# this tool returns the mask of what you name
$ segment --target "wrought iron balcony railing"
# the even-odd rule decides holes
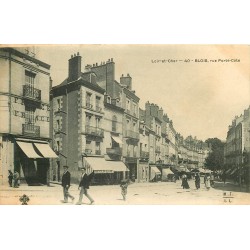
[[[41,101],[41,90],[35,88],[29,85],[23,85],[23,96],[26,97],[30,98],[37,101]]]
[[[104,130],[96,127],[91,127],[93,126],[86,125],[85,128],[85,134],[92,135],[100,137],[104,137]]]
[[[149,152],[143,151],[140,152],[140,157],[143,158],[149,158]]]
[[[115,148],[106,148],[106,153],[110,155],[116,155],[121,156],[122,154],[122,148],[117,147]]]
[[[36,137],[40,137],[40,126],[38,126],[31,124],[22,124],[22,131],[23,135],[28,136]]]
[[[139,139],[139,133],[134,131],[128,130],[125,131],[125,136],[123,137],[135,139]]]

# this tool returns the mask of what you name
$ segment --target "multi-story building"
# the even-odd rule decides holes
[[[129,178],[135,181],[139,181],[138,171],[139,171],[138,167],[139,163],[139,109],[139,97],[136,96],[135,91],[132,90],[132,79],[129,74],[126,76],[121,76],[120,80],[120,84],[122,88],[121,97],[122,107],[124,108],[123,125],[123,147],[124,145],[123,154],[123,160],[128,168],[129,170]]]
[[[170,120],[167,124],[167,136],[169,147],[169,161],[170,165],[175,166],[178,164],[178,149],[176,140],[176,136],[177,134],[175,129],[174,128],[172,120]]]
[[[59,85],[52,88],[53,102],[53,145],[56,151],[58,152],[59,160],[54,166],[54,175],[56,175],[56,180],[60,181],[61,172],[62,165],[68,165],[72,175],[72,182],[77,181],[79,177],[79,168],[83,163],[87,168],[89,164],[95,171],[95,180],[93,181],[100,179],[100,174],[102,179],[108,179],[113,172],[110,168],[103,164],[102,168],[99,168],[100,164],[95,164],[94,160],[99,161],[103,160],[104,154],[106,151],[103,140],[104,136],[104,94],[105,90],[100,87],[96,82],[96,74],[90,71],[82,72],[81,69],[81,57],[79,53],[76,55],[72,55],[69,61],[68,77]],[[104,174],[106,178],[102,178]]]
[[[1,71],[0,84],[1,88],[0,97],[0,111],[1,115],[0,132],[0,183],[3,184],[7,183],[8,177],[8,170],[19,172],[21,181],[30,185],[45,184],[49,184],[50,172],[51,158],[58,158],[49,145],[50,139],[50,103],[49,96],[52,82],[50,76],[50,66],[36,58],[36,51],[32,48],[0,48],[0,65]]]
[[[224,148],[224,164],[227,169],[227,173],[232,174],[237,173],[240,183],[246,183],[249,188],[250,173],[249,169],[250,157],[250,105],[248,109],[244,110],[244,114],[235,117],[228,129],[226,141]]]
[[[150,128],[146,126],[144,119],[145,111],[144,111],[140,109],[140,126],[139,130],[140,136],[140,145],[139,149],[140,153],[139,166],[138,177],[139,175],[139,181],[144,182],[148,182],[150,177],[149,174],[150,174],[149,169],[149,149],[150,141],[149,137],[150,133]]]
[[[104,97],[104,123],[103,127],[104,131],[104,144],[106,152],[104,152],[104,157],[105,155],[106,160],[113,161],[122,161],[123,139],[123,116],[124,110],[121,106],[120,98],[112,98],[106,94]],[[112,183],[118,183],[121,179],[126,178],[126,172],[117,171],[119,172],[114,172],[113,179]]]

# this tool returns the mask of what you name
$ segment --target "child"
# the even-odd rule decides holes
[[[124,202],[126,200],[127,190],[128,184],[128,180],[122,180],[120,185],[121,189],[121,193],[123,197]]]

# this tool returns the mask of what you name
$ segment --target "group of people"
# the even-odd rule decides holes
[[[90,205],[94,203],[94,199],[89,195],[88,190],[92,179],[94,174],[94,171],[89,174],[86,173],[86,168],[82,166],[81,171],[81,176],[78,188],[79,191],[80,189],[79,198],[76,204],[81,206],[83,197],[84,194],[88,199],[90,203],[89,202]],[[69,192],[71,177],[71,175],[68,169],[68,166],[64,166],[64,172],[62,176],[62,182],[63,192],[64,198],[63,203],[68,203],[68,198],[70,198],[72,202],[73,203],[75,199],[76,198],[69,193]],[[129,186],[129,181],[127,180],[122,180],[120,185],[121,189],[121,193],[124,201],[126,200],[127,190],[128,184]]]
[[[205,174],[204,179],[204,183],[207,190],[211,189],[210,188],[210,187],[214,187],[214,176],[211,172],[211,174]],[[188,189],[190,188],[188,183],[188,179],[186,174],[183,174],[182,177],[182,185],[180,185],[184,188],[182,189]],[[195,186],[197,190],[200,189],[200,175],[199,173],[195,173],[194,180],[195,178]]]
[[[90,173],[92,174],[87,175],[86,170],[86,168],[82,167],[81,170],[81,177],[80,182],[78,188],[80,191],[78,202],[75,204],[80,205],[82,204],[83,195],[85,195],[89,200],[92,205],[94,202],[93,198],[88,194],[89,185],[92,178],[93,178],[94,172]],[[63,201],[64,203],[68,203],[68,198],[71,198],[73,204],[75,198],[69,192],[71,176],[70,172],[68,170],[68,166],[64,166],[64,172],[62,176],[62,183],[64,199]]]
[[[20,180],[18,171],[14,171],[14,175],[13,172],[10,170],[8,170],[9,174],[8,175],[8,182],[10,187],[18,188],[20,184]]]

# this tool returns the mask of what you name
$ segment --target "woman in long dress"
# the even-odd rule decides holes
[[[210,175],[207,175],[205,183],[205,185],[208,191],[210,188]]]
[[[189,189],[189,184],[188,183],[186,174],[183,174],[182,179],[182,185],[183,189]]]

